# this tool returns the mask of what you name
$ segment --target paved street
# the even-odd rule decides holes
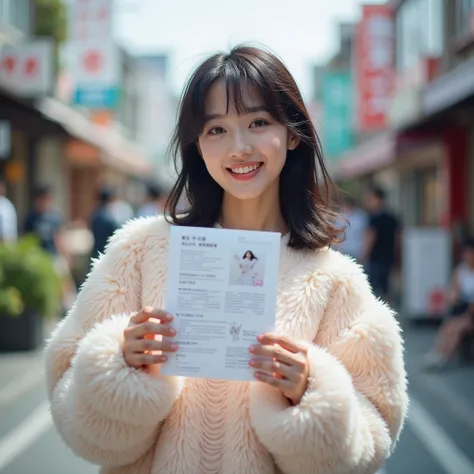
[[[384,474],[474,474],[474,396],[474,365],[469,367],[456,367],[441,375],[426,375],[419,372],[421,358],[433,339],[435,329],[425,327],[410,327],[405,333],[407,352],[407,362],[410,375],[410,390],[412,398],[411,414],[397,449],[384,470]],[[75,457],[62,442],[53,427],[47,409],[42,371],[41,352],[34,354],[0,356],[0,474],[64,474],[97,474],[97,468]]]

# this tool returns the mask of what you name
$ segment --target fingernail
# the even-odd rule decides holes
[[[249,350],[250,352],[254,352],[256,348],[256,346],[250,346]]]
[[[254,360],[250,360],[249,363],[250,366],[254,367],[256,364]]]
[[[258,337],[257,335],[257,339],[260,341],[263,340],[263,335],[259,335]]]
[[[159,360],[162,362],[166,362],[168,360],[167,356],[163,355],[161,356],[160,356]]]
[[[176,335],[176,330],[172,328],[169,330],[170,335],[171,334],[172,335]]]
[[[177,344],[173,344],[172,343],[171,348],[173,351],[177,350],[179,346]]]

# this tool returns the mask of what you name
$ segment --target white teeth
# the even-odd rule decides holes
[[[249,166],[238,168],[231,168],[230,171],[237,174],[247,174],[255,170],[260,167],[260,164],[261,163],[250,166]]]

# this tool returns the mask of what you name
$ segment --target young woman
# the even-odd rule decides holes
[[[254,280],[253,270],[257,262],[257,259],[254,254],[250,251],[246,251],[242,258],[237,257],[240,273],[238,283],[241,285],[253,285],[253,278]]]
[[[400,329],[391,310],[374,296],[360,267],[329,247],[338,239],[326,192],[330,185],[316,134],[293,77],[275,56],[257,48],[239,47],[226,54],[216,54],[202,63],[191,77],[183,95],[174,143],[181,171],[168,203],[168,218],[151,218],[132,221],[113,236],[105,254],[97,261],[67,318],[55,329],[47,348],[47,375],[53,420],[66,443],[79,455],[102,466],[102,474],[251,474],[374,474],[390,454],[400,434],[407,407],[406,382]],[[170,225],[277,231],[282,233],[278,298],[275,332],[261,335],[249,349],[249,364],[255,374],[254,383],[161,376],[160,368],[169,353],[180,350],[174,341],[173,316],[163,310]],[[182,215],[175,210],[184,192],[191,207]]]

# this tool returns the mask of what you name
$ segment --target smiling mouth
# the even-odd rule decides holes
[[[242,175],[242,176],[250,174],[254,172],[260,168],[263,164],[263,163],[259,162],[261,163],[254,163],[250,165],[240,166],[239,167],[235,166],[227,169],[230,173],[237,175]]]

